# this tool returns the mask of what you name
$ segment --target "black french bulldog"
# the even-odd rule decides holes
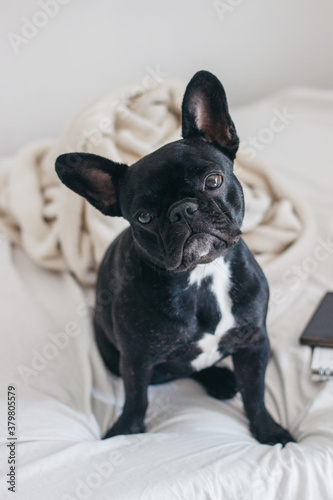
[[[269,290],[264,274],[240,236],[244,210],[243,189],[233,172],[233,162],[240,142],[229,113],[225,92],[219,80],[209,72],[201,71],[194,75],[187,87],[182,104],[182,139],[168,144],[143,158],[130,167],[93,154],[72,153],[59,156],[56,161],[56,172],[64,184],[85,198],[105,215],[125,217],[130,224],[109,247],[99,269],[94,323],[96,340],[105,363],[112,373],[122,376],[125,385],[126,399],[122,414],[104,436],[145,432],[144,419],[147,406],[147,387],[182,377],[192,377],[203,385],[209,394],[219,399],[231,398],[240,390],[252,433],[261,443],[274,444],[295,441],[289,432],[276,423],[266,409],[264,401],[264,378],[270,350],[266,329],[266,319]],[[215,366],[217,362],[231,354],[235,371]],[[122,276],[115,283],[114,275]]]

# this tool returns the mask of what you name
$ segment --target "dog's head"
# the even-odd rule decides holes
[[[122,216],[129,221],[137,250],[148,260],[171,271],[180,271],[192,268],[197,264],[210,262],[239,241],[244,213],[243,190],[233,172],[233,163],[239,144],[239,140],[229,113],[225,92],[219,80],[211,73],[200,71],[194,75],[187,87],[182,104],[182,140],[167,144],[129,167],[99,156],[85,153],[70,153],[59,156],[56,161],[56,172],[64,184],[85,198],[105,215]]]

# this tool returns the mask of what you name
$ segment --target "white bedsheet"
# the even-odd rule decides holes
[[[36,266],[20,249],[11,247],[4,236],[0,237],[0,265],[1,394],[0,419],[2,446],[0,460],[1,473],[0,496],[20,500],[67,500],[71,499],[118,500],[192,500],[225,499],[229,500],[329,499],[333,497],[333,384],[310,382],[311,348],[298,345],[298,337],[325,291],[333,288],[333,151],[332,144],[333,122],[333,92],[293,90],[231,113],[244,142],[249,136],[270,137],[261,130],[268,127],[276,109],[281,112],[285,109],[294,116],[266,145],[259,141],[258,158],[269,162],[284,173],[287,183],[302,195],[315,214],[318,232],[309,255],[298,263],[299,269],[286,269],[287,278],[281,275],[281,283],[274,288],[268,321],[272,352],[266,376],[266,403],[273,416],[294,434],[299,443],[289,443],[286,447],[261,445],[250,435],[239,394],[230,402],[220,402],[206,395],[203,388],[193,380],[187,379],[149,388],[149,404],[146,435],[120,436],[104,441],[100,437],[121,412],[124,394],[122,382],[107,373],[94,344],[87,301],[91,301],[70,275],[46,271]],[[9,472],[7,440],[7,385],[15,385],[17,401],[16,493],[7,492],[5,475]],[[6,332],[1,326],[10,322],[11,328]]]

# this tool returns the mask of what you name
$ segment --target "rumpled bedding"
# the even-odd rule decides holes
[[[117,117],[115,130],[94,141],[88,133],[105,115],[103,105],[90,115],[87,107],[87,121],[70,125],[61,141],[51,141],[25,149],[22,157],[3,162],[1,170],[0,301],[1,360],[0,367],[1,389],[0,421],[1,429],[1,498],[44,500],[92,499],[97,500],[202,500],[215,499],[240,500],[331,499],[333,491],[333,383],[312,382],[310,378],[311,348],[299,344],[298,338],[325,291],[333,289],[333,175],[332,170],[333,92],[307,89],[291,89],[231,112],[243,144],[235,167],[247,192],[247,218],[244,225],[245,238],[264,268],[271,286],[268,328],[272,352],[266,375],[266,404],[275,419],[290,430],[298,441],[285,447],[261,445],[251,436],[239,394],[231,401],[220,402],[212,398],[191,378],[149,388],[149,407],[146,420],[147,434],[120,436],[104,441],[99,439],[120,414],[124,400],[123,382],[106,371],[93,340],[91,317],[95,271],[105,248],[122,226],[121,219],[106,220],[83,200],[59,184],[51,167],[55,156],[63,152],[80,149],[107,155],[116,160],[132,162],[138,157],[179,135],[180,88],[172,116],[164,104],[151,95],[154,112],[147,107],[145,113],[136,113],[134,103],[127,102],[132,113],[120,115],[138,126],[131,136],[126,125],[119,134]],[[4,478],[8,471],[7,388],[10,384],[15,387],[17,407],[16,422],[16,494],[9,492]],[[269,128],[276,109],[284,116],[295,116],[268,141],[262,130]],[[160,109],[160,129],[147,125],[155,117]],[[90,137],[82,146],[76,142],[81,133]],[[249,152],[252,137],[256,137],[258,145]],[[169,90],[165,97],[171,110]]]

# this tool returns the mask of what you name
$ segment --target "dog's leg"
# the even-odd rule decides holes
[[[266,368],[269,357],[269,342],[265,330],[259,341],[247,347],[241,348],[233,355],[233,360],[236,379],[238,387],[241,393],[244,404],[245,411],[250,423],[250,429],[255,438],[262,443],[271,444],[281,443],[284,445],[288,442],[295,441],[289,432],[276,423],[268,412],[265,406],[264,399],[265,382],[264,380]]]
[[[221,367],[213,366],[196,372],[190,376],[203,385],[209,395],[216,398],[221,400],[233,398],[237,392],[237,386],[235,376],[233,372],[225,367]]]
[[[124,382],[126,397],[123,412],[113,426],[108,430],[103,439],[122,434],[132,434],[145,432],[144,419],[148,403],[147,390],[149,384],[151,380],[153,365],[138,364],[135,360],[121,356],[120,363],[120,372]]]
[[[120,371],[119,367],[120,361],[120,353],[109,340],[104,329],[100,327],[98,323],[95,318],[94,323],[94,329],[95,339],[101,356],[105,364],[110,371],[115,375],[120,376]]]

